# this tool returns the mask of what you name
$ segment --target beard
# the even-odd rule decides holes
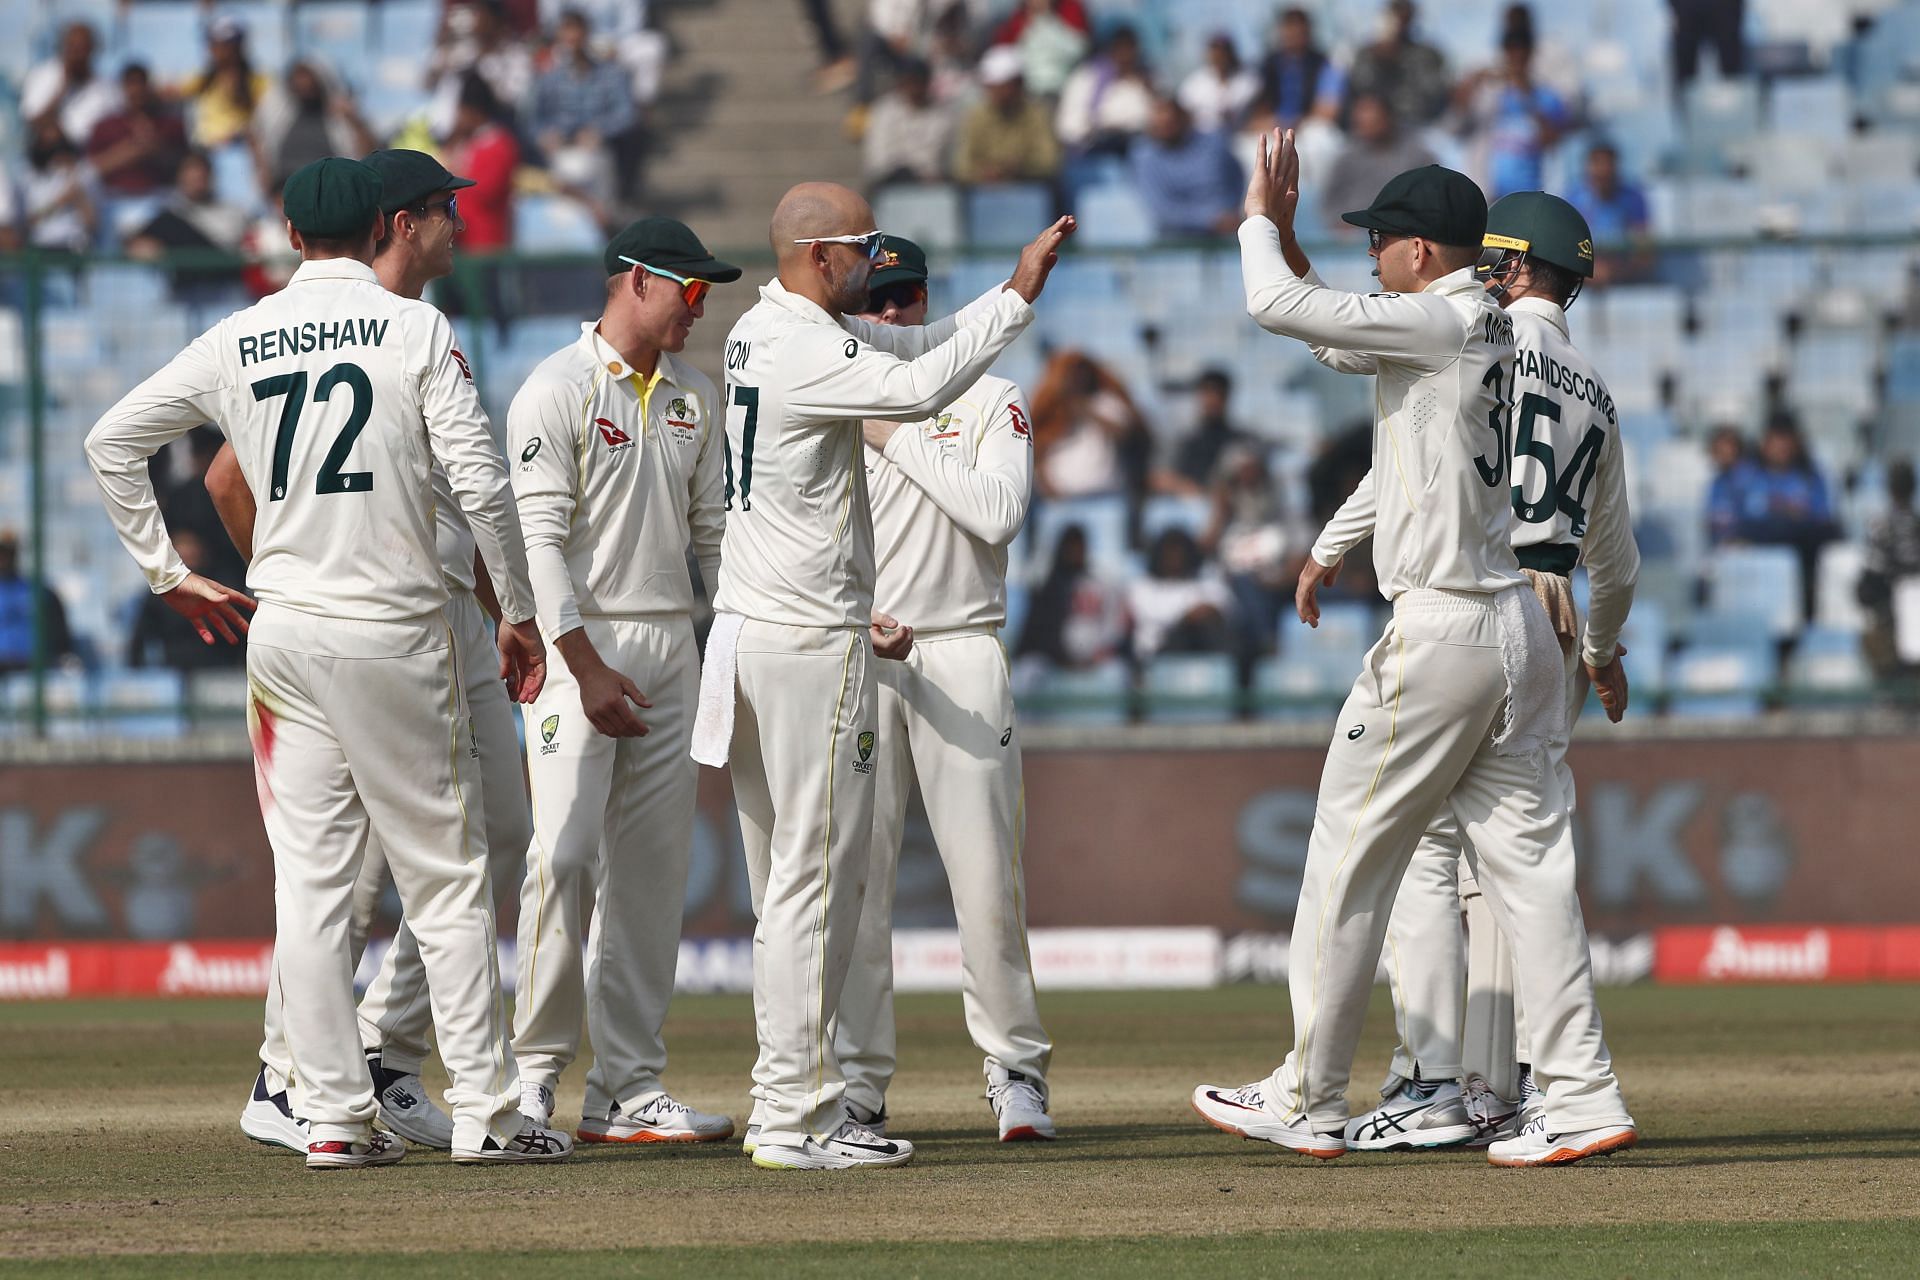
[[[866,313],[870,305],[869,271],[854,267],[845,276],[829,277],[836,311],[842,315]]]

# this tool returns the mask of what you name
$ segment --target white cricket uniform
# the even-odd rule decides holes
[[[723,472],[720,402],[711,380],[676,355],[661,353],[651,376],[633,370],[588,321],[577,341],[541,362],[516,396],[508,413],[510,466],[526,536],[540,625],[550,644],[583,626],[601,660],[636,683],[653,705],[635,711],[650,732],[638,738],[608,738],[586,721],[579,686],[562,659],[551,660],[547,687],[524,711],[535,822],[521,898],[515,1043],[524,1079],[552,1087],[579,1052],[583,1014],[595,1047],[583,1114],[599,1118],[616,1105],[630,1114],[660,1089],[667,1056],[660,1032],[673,991],[696,803],[697,769],[689,754],[700,665],[691,620],[694,592],[685,557],[690,539],[708,583],[720,572]]]
[[[1044,1095],[1052,1045],[1039,1020],[1025,928],[1021,759],[1006,653],[999,634],[1005,620],[1006,549],[1024,521],[1031,496],[1033,450],[1027,407],[1017,385],[988,375],[932,419],[899,427],[882,452],[867,448],[866,463],[878,558],[876,606],[915,629],[915,646],[905,661],[879,663],[873,847],[854,958],[842,993],[835,1039],[850,1102],[870,1112],[880,1112],[896,1065],[892,972],[892,915],[899,851],[916,774],[933,835],[948,875],[962,948],[964,1006],[969,1030],[988,1067],[1022,1074]]]
[[[830,1030],[855,942],[871,838],[876,715],[874,660],[867,632],[874,599],[875,559],[860,426],[862,419],[919,422],[954,400],[1032,320],[1032,308],[1011,289],[994,290],[955,316],[926,327],[877,326],[830,314],[774,281],[735,326],[727,343],[727,522],[703,699],[732,703],[731,765],[755,910],[755,1004],[761,1053],[755,1069],[755,1115],[764,1145],[801,1146],[809,1135],[824,1140],[842,1124],[844,1083]],[[714,763],[725,751],[696,746],[698,759]]]
[[[377,1109],[356,1032],[352,982],[352,899],[370,828],[383,844],[426,965],[459,1149],[510,1140],[519,1130],[518,1091],[495,955],[495,929],[477,803],[478,772],[435,539],[429,467],[436,458],[446,469],[509,621],[532,617],[533,599],[506,473],[446,318],[427,304],[390,294],[363,262],[339,259],[303,263],[286,289],[220,322],[108,412],[88,437],[87,450],[120,535],[159,593],[189,576],[167,537],[144,470],[152,451],[204,421],[223,426],[258,505],[249,585],[259,601],[248,644],[249,718],[263,818],[275,860],[279,999],[290,1058],[314,1142],[363,1137]]]
[[[1266,1106],[1284,1120],[1303,1116],[1319,1132],[1341,1128],[1348,1118],[1347,1084],[1393,900],[1422,831],[1443,805],[1459,820],[1492,907],[1522,958],[1522,999],[1540,1015],[1533,1027],[1536,1066],[1554,1128],[1569,1131],[1629,1121],[1602,1039],[1574,876],[1569,817],[1556,779],[1545,766],[1545,741],[1564,730],[1562,707],[1551,686],[1560,659],[1544,610],[1521,574],[1508,540],[1507,440],[1514,329],[1467,268],[1438,279],[1416,294],[1357,295],[1334,291],[1287,269],[1273,222],[1256,216],[1239,229],[1249,311],[1263,327],[1325,349],[1333,367],[1376,375],[1376,422],[1370,486],[1377,577],[1394,613],[1342,708],[1322,779],[1292,939],[1290,966],[1295,1035],[1292,1053],[1265,1083]],[[1343,511],[1313,550],[1316,561],[1332,565],[1356,542],[1363,523]]]
[[[1614,404],[1603,380],[1569,340],[1566,311],[1546,299],[1521,298],[1505,309],[1514,324],[1517,349],[1514,367],[1515,425],[1511,458],[1512,543],[1524,564],[1544,572],[1569,573],[1576,556],[1590,572],[1590,609],[1579,648],[1563,649],[1569,731],[1587,699],[1586,663],[1602,667],[1612,658],[1633,597],[1639,564],[1626,493],[1624,460]],[[1478,1074],[1505,1098],[1516,1096],[1516,1039],[1512,965],[1506,938],[1495,927],[1470,870],[1461,871],[1461,831],[1450,810],[1437,813],[1413,856],[1389,921],[1386,953],[1401,1040],[1390,1071],[1403,1079],[1443,1080]],[[1570,810],[1576,797],[1565,738],[1552,743],[1548,752]],[[1470,960],[1460,927],[1461,900],[1465,898],[1474,959]]]

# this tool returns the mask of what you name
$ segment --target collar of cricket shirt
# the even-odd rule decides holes
[[[1459,294],[1471,290],[1485,291],[1484,284],[1474,271],[1473,267],[1469,266],[1430,281],[1421,292],[1443,295]]]
[[[349,256],[303,261],[290,279],[290,285],[320,280],[339,279],[355,280],[378,284],[379,278],[371,266]]]
[[[643,398],[657,386],[663,379],[677,383],[670,366],[671,354],[663,351],[657,355],[654,373],[649,377],[642,375],[628,363],[625,356],[611,347],[597,331],[597,321],[583,322],[583,341],[587,346],[597,367],[603,369],[611,376],[629,385],[638,396]]]
[[[783,307],[812,322],[839,326],[833,317],[813,301],[785,288],[777,277],[761,286],[761,295],[764,300]]]
[[[1540,316],[1556,327],[1563,336],[1567,336],[1569,327],[1566,312],[1561,306],[1545,298],[1531,297],[1524,297],[1511,302],[1506,309],[1510,312],[1525,312]]]

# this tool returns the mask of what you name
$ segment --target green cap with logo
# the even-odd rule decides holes
[[[438,191],[463,189],[476,185],[473,180],[451,174],[440,161],[423,152],[409,149],[384,149],[371,152],[362,162],[380,176],[384,188],[379,208],[387,215],[415,205]]]
[[[715,258],[685,224],[666,216],[651,216],[631,223],[614,236],[603,254],[603,264],[609,276],[622,275],[639,265],[649,266],[684,277],[702,279],[717,283],[729,283],[740,279],[742,268]]]
[[[329,156],[297,169],[283,184],[283,209],[286,220],[301,234],[322,237],[345,237],[368,231],[380,212],[383,187],[381,176],[364,162]]]
[[[1489,209],[1483,242],[1484,248],[1517,251],[1585,277],[1594,275],[1595,256],[1590,227],[1578,210],[1563,198],[1539,191],[1509,193]]]
[[[913,241],[895,235],[883,235],[881,243],[882,255],[875,265],[869,277],[868,284],[870,290],[879,290],[894,284],[906,282],[925,283],[929,277],[925,251]]]
[[[1480,247],[1487,225],[1487,203],[1479,186],[1468,176],[1436,164],[1405,171],[1389,180],[1367,209],[1342,214],[1344,222],[1393,235],[1417,236],[1447,246]]]

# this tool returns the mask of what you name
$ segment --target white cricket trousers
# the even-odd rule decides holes
[[[763,1145],[800,1146],[809,1135],[823,1140],[843,1123],[845,1084],[833,1041],[833,1025],[859,927],[873,824],[873,771],[877,766],[875,660],[866,630],[789,627],[749,619],[738,641],[735,721],[729,759],[757,925],[753,942],[755,1014],[760,1053],[754,1069],[753,1116]]]
[[[1500,627],[1493,595],[1421,589],[1396,598],[1393,620],[1372,650],[1340,714],[1324,770],[1290,950],[1290,991],[1294,1015],[1294,1048],[1266,1083],[1268,1109],[1285,1118],[1305,1114],[1316,1130],[1338,1129],[1349,1117],[1346,1089],[1393,902],[1419,840],[1436,812],[1445,806],[1459,823],[1488,904],[1517,952],[1521,1000],[1529,1014],[1536,1076],[1556,1131],[1630,1123],[1601,1032],[1575,878],[1569,819],[1559,783],[1544,750],[1523,756],[1500,755],[1492,745],[1506,702]]]
[[[370,835],[382,844],[424,962],[449,1085],[456,1148],[479,1148],[489,1136],[504,1144],[520,1130],[519,1095],[495,953],[495,923],[478,809],[479,772],[449,624],[440,613],[404,623],[381,623],[317,616],[262,603],[252,623],[248,646],[249,720],[263,820],[275,862],[276,967],[268,999],[278,1004],[290,1064],[313,1141],[359,1139],[378,1111],[356,1029],[353,989],[353,899]]]
[[[444,612],[451,628],[480,764],[481,806],[495,903],[517,892],[531,828],[515,707],[498,675],[499,658],[494,623],[471,591],[454,591]],[[432,1012],[424,965],[412,930],[403,919],[360,1003],[358,1017],[362,1047],[382,1054],[383,1067],[406,1074],[419,1074],[431,1050]],[[356,971],[388,877],[385,849],[371,835],[354,896],[353,953]],[[262,1061],[284,1081],[292,1075],[276,1001],[267,1001]],[[291,1080],[297,1103],[300,1084]]]
[[[661,1033],[674,987],[696,802],[697,768],[689,753],[700,673],[691,620],[685,615],[586,616],[582,624],[601,659],[636,683],[653,706],[635,711],[650,732],[638,738],[610,738],[593,729],[582,708],[579,687],[563,662],[550,663],[546,688],[525,710],[534,827],[521,894],[514,1045],[524,1079],[553,1087],[580,1051],[583,1015],[595,1047],[582,1114],[599,1117],[616,1105],[628,1113],[660,1089],[667,1056]]]
[[[1525,1033],[1517,1028],[1512,950],[1465,859],[1459,823],[1444,805],[1419,841],[1391,913],[1385,950],[1400,1040],[1389,1073],[1405,1079],[1443,1080],[1478,1075],[1504,1099],[1517,1097],[1519,1045]],[[1590,685],[1576,643],[1564,656],[1569,736],[1586,700]],[[1570,814],[1575,808],[1574,776],[1567,762],[1568,742],[1555,742],[1547,752]],[[1463,908],[1467,917],[1467,935],[1460,928]]]
[[[948,876],[961,943],[963,1004],[969,1033],[988,1066],[1024,1074],[1043,1094],[1052,1046],[1040,1022],[1027,942],[1022,859],[1025,815],[1020,752],[1006,654],[995,629],[981,628],[919,636],[906,660],[876,662],[878,702],[874,821],[870,867],[853,959],[839,1005],[835,1040],[850,1102],[874,1113],[881,1110],[896,1066],[893,997],[892,915],[898,858],[916,774],[933,836]]]

